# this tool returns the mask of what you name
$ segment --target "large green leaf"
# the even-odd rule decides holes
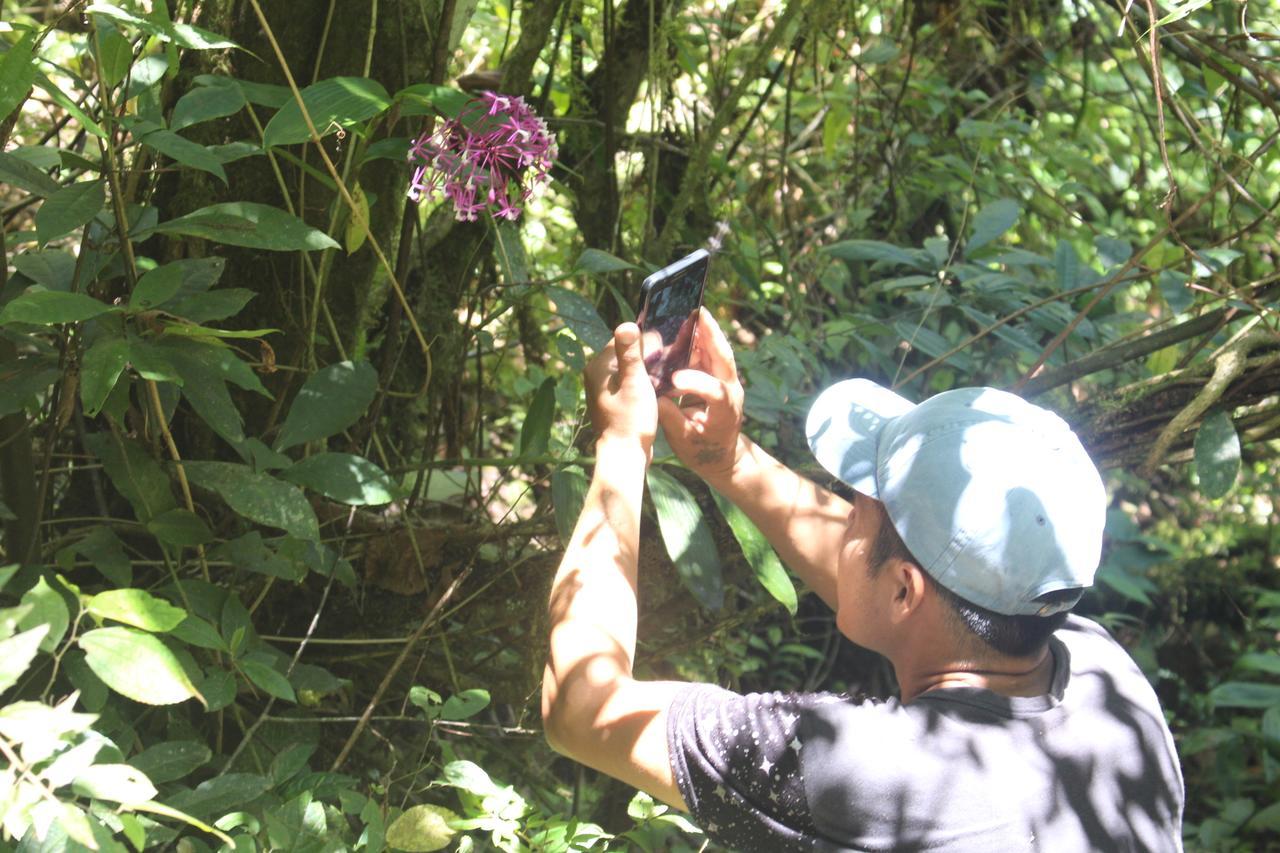
[[[0,641],[0,693],[13,686],[25,671],[40,649],[41,644],[49,633],[49,625],[39,625],[31,629]]]
[[[180,508],[174,508],[153,518],[147,522],[147,529],[157,537],[162,543],[177,547],[193,547],[206,544],[214,539],[213,534],[201,518],[188,510]]]
[[[38,168],[10,153],[0,152],[0,183],[7,184],[38,196],[49,197],[60,191],[59,184]]]
[[[450,826],[451,822],[459,820],[459,815],[444,807],[430,804],[420,804],[409,807],[387,827],[385,840],[390,847],[410,853],[430,853],[448,848],[458,831]]]
[[[581,295],[560,287],[548,286],[545,291],[554,304],[554,313],[558,315],[578,338],[593,349],[599,351],[611,340],[612,334],[593,304]]]
[[[1280,707],[1280,684],[1252,682],[1238,682],[1234,681],[1221,684],[1209,691],[1209,699],[1216,707],[1247,708],[1252,709]]]
[[[175,345],[163,347],[166,356],[182,378],[182,394],[199,416],[220,436],[233,445],[244,441],[243,421],[239,410],[232,399],[222,376],[206,362],[211,347],[187,341],[175,341]]]
[[[130,312],[146,311],[159,307],[175,297],[184,289],[186,267],[176,263],[169,263],[146,272],[137,282],[129,298],[128,308]]]
[[[797,595],[794,585],[773,549],[764,535],[743,511],[717,491],[711,490],[712,497],[729,525],[757,579],[769,594],[778,601],[794,616],[797,609]]]
[[[78,643],[86,654],[86,662],[95,674],[113,690],[136,701],[153,705],[173,704],[193,697],[204,701],[174,654],[159,639],[145,632],[126,627],[113,627],[91,630],[80,637]]]
[[[58,238],[89,222],[105,205],[105,186],[102,180],[74,183],[61,189],[46,199],[35,216],[38,240],[42,245]]]
[[[274,447],[278,452],[308,441],[326,438],[352,425],[366,412],[376,393],[378,377],[374,368],[366,361],[346,361],[328,366],[309,377],[292,403]]]
[[[186,92],[178,101],[174,108],[169,124],[170,130],[175,131],[210,120],[234,114],[245,106],[246,101],[242,91],[234,85],[214,85],[210,86],[198,86]]]
[[[82,362],[80,389],[81,400],[85,415],[92,417],[99,413],[128,363],[129,353],[128,343],[123,337],[105,336],[99,338],[85,353]]]
[[[96,764],[87,768],[75,778],[72,786],[76,793],[93,799],[104,800],[130,805],[136,805],[150,801],[159,792],[142,771],[127,764]]]
[[[233,510],[254,522],[282,529],[301,540],[314,541],[319,540],[319,526],[314,512],[300,489],[268,474],[257,472],[244,465],[220,462],[185,462],[185,469],[190,480],[200,486],[216,491]]]
[[[85,13],[100,15],[118,23],[129,25],[164,42],[169,42],[181,47],[197,50],[204,50],[240,47],[235,42],[202,28],[182,23],[177,23],[155,15],[149,18],[134,14],[112,4],[97,2],[85,8]]]
[[[891,264],[923,269],[928,265],[923,263],[920,254],[883,241],[859,239],[838,242],[823,248],[824,252],[842,260],[863,261],[881,261]]]
[[[266,663],[252,659],[247,659],[240,662],[241,669],[252,683],[273,697],[296,703],[296,697],[292,688],[285,676]]]
[[[132,124],[131,133],[139,143],[160,153],[182,165],[212,174],[226,184],[227,179],[221,160],[206,147],[150,122],[139,121]]]
[[[700,507],[692,495],[675,477],[655,465],[648,471],[648,486],[657,514],[658,524],[664,545],[681,579],[702,605],[710,609],[718,609],[722,606],[724,593],[720,558],[710,529]]]
[[[198,741],[168,741],[151,746],[130,759],[130,764],[144,773],[155,783],[160,784],[180,779],[206,764],[212,758],[212,753],[208,746]]]
[[[0,416],[20,411],[24,408],[62,376],[62,372],[57,366],[54,360],[35,357],[20,358],[0,366]]]
[[[375,116],[387,109],[391,102],[386,90],[376,81],[359,77],[336,77],[317,82],[301,91],[302,100],[317,132],[324,136]],[[296,100],[291,100],[282,107],[268,123],[263,132],[264,146],[269,147],[304,142],[312,137]]]
[[[30,606],[30,610],[18,622],[19,627],[25,630],[41,625],[48,625],[49,631],[42,641],[40,647],[42,651],[52,652],[59,646],[70,623],[70,612],[61,594],[47,583],[45,578],[41,577],[34,586],[22,595],[21,604]]]
[[[156,226],[153,232],[194,236],[230,245],[276,251],[315,250],[338,248],[338,244],[326,234],[281,209],[251,202],[227,202],[206,207]]]
[[[965,246],[965,253],[969,254],[999,238],[1015,224],[1021,212],[1019,204],[1011,199],[999,199],[983,207],[974,217],[972,233]]]
[[[36,34],[34,30],[29,30],[0,57],[0,121],[4,120],[25,101],[35,78],[35,59],[33,55],[33,47]]]
[[[231,772],[216,776],[203,782],[193,790],[181,791],[166,798],[167,805],[200,818],[212,819],[221,816],[232,809],[243,809],[268,790],[270,781],[261,775]]]
[[[552,497],[556,525],[562,545],[567,545],[582,510],[588,488],[588,482],[582,469],[574,466],[557,469],[552,475],[551,481]]]
[[[589,248],[584,250],[575,263],[573,268],[573,272],[582,272],[590,274],[601,274],[636,269],[635,265],[602,250],[594,248]]]
[[[4,309],[0,311],[0,325],[17,322],[45,326],[84,321],[114,310],[111,306],[84,294],[43,290],[24,292],[5,305]]]
[[[1241,448],[1239,438],[1229,413],[1219,410],[1206,417],[1197,431],[1194,446],[1195,467],[1198,477],[1202,494],[1209,498],[1219,498],[1227,494],[1235,484],[1241,464]]]
[[[105,472],[117,490],[129,500],[139,520],[143,522],[176,506],[168,477],[158,463],[136,442],[127,438],[118,439],[112,432],[85,436],[85,445],[103,464]]]
[[[554,377],[548,377],[541,383],[529,405],[527,414],[521,427],[520,438],[520,453],[522,457],[530,457],[545,454],[547,450],[555,414],[556,401],[555,397],[556,381]]]
[[[298,462],[282,472],[280,476],[284,479],[317,492],[335,501],[354,506],[386,504],[395,499],[396,485],[382,469],[367,459],[348,453],[325,452],[316,454]]]
[[[87,611],[99,619],[110,619],[151,632],[169,632],[187,618],[186,611],[143,590],[130,588],[108,590],[93,596],[84,604]]]

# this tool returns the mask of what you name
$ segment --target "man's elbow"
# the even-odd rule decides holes
[[[593,740],[599,733],[601,710],[612,690],[603,689],[603,685],[584,683],[582,679],[555,680],[549,671],[544,679],[542,695],[542,714],[544,734],[549,744],[556,752],[579,761],[591,750]]]

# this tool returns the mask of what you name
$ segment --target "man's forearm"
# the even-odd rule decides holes
[[[560,725],[582,725],[599,699],[597,687],[617,678],[631,676],[635,648],[637,616],[636,588],[641,504],[648,456],[638,444],[599,442],[595,470],[581,513],[552,586],[549,606],[550,646],[543,688],[543,709],[550,735]]]
[[[737,462],[730,475],[708,479],[708,483],[730,499],[748,515],[770,542],[786,564],[832,608],[836,608],[836,581],[839,553],[851,505],[841,497],[792,471],[742,434]]]

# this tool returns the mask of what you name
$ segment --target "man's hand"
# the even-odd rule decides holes
[[[672,377],[673,394],[697,397],[699,402],[692,403],[686,398],[683,406],[665,397],[658,400],[658,416],[670,445],[683,463],[711,483],[730,477],[742,451],[741,430],[744,391],[738,376],[731,346],[707,309],[702,307],[699,314],[697,332],[689,369],[675,372]]]
[[[632,323],[624,323],[617,327],[612,341],[590,361],[585,372],[586,395],[590,419],[599,439],[617,439],[638,442],[646,453],[650,453],[656,433],[657,417],[657,400],[643,361],[639,327]]]

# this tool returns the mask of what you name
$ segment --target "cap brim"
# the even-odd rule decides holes
[[[878,437],[889,422],[914,408],[914,404],[890,390],[863,378],[841,381],[822,392],[811,407],[806,422],[806,434],[810,448],[818,462],[833,475],[857,491],[872,497],[878,497],[876,477]]]

